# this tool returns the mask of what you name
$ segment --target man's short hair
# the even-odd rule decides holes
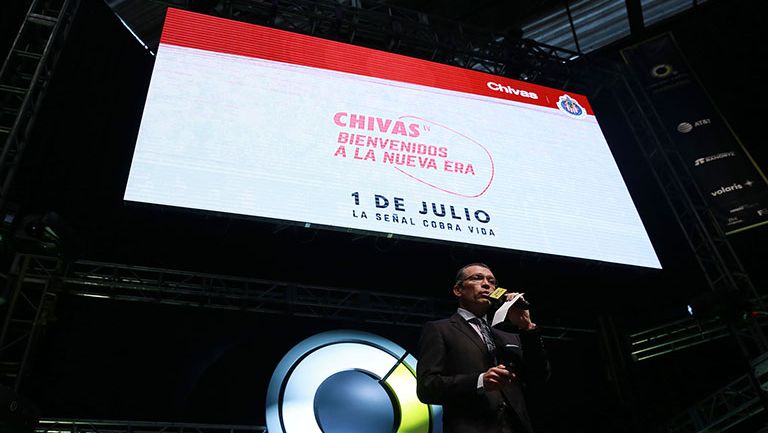
[[[465,270],[469,267],[475,266],[479,266],[490,270],[490,268],[486,263],[476,262],[465,265],[458,270],[456,274],[454,287],[462,284],[465,277],[464,274]]]

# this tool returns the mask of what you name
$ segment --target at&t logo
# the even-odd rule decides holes
[[[678,124],[677,128],[678,132],[683,133],[687,133],[691,132],[694,128],[702,126],[711,124],[711,120],[707,118],[708,119],[703,119],[696,121],[692,124],[688,122],[683,122]]]

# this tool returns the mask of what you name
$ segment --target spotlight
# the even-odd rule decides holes
[[[38,254],[72,258],[79,249],[78,242],[74,231],[64,220],[60,215],[52,211],[44,213],[25,216],[15,231],[12,240],[16,251],[24,253]]]
[[[721,291],[708,292],[697,296],[691,300],[688,306],[688,311],[691,315],[700,319],[714,318],[729,319],[733,319],[743,317],[745,313],[752,311],[752,307],[746,296],[742,291],[735,290]]]

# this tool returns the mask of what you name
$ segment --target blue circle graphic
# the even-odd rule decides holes
[[[396,421],[399,418],[395,412],[397,406],[392,400],[390,395],[376,378],[360,370],[349,370],[336,373],[325,379],[316,392],[314,400],[314,406],[315,416],[322,431],[328,433],[391,433],[397,429]]]

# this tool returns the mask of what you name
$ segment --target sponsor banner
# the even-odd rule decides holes
[[[768,223],[768,180],[746,151],[697,80],[676,44],[671,34],[666,34],[621,51],[623,57],[640,80],[658,113],[663,126],[676,144],[679,152],[688,165],[688,170],[702,193],[706,198],[724,232],[730,234]]]

